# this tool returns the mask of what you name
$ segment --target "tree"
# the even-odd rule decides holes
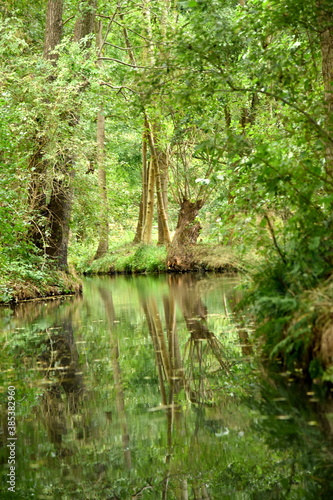
[[[96,260],[107,253],[109,244],[109,213],[108,200],[106,176],[105,153],[105,118],[102,107],[97,114],[97,128],[96,132],[97,146],[98,182],[99,188],[99,192],[101,199],[100,226],[99,229],[99,242],[95,257]],[[100,54],[103,48],[102,31],[102,24],[99,20],[97,35],[97,44],[98,54]],[[103,62],[99,61],[98,64],[101,66]]]
[[[31,158],[30,166],[32,173],[30,188],[30,205],[37,219],[32,228],[32,239],[36,246],[51,258],[57,268],[67,270],[68,265],[67,259],[69,232],[72,198],[72,189],[74,173],[74,157],[68,146],[61,142],[62,138],[59,132],[62,124],[57,124],[56,129],[60,139],[56,142],[57,150],[51,161],[47,159],[48,137],[46,131],[37,131],[35,151]],[[47,9],[44,48],[44,58],[52,64],[54,71],[49,77],[49,83],[52,99],[52,87],[57,79],[57,67],[58,54],[56,50],[62,40],[62,28],[63,2],[59,0],[50,0],[47,5]],[[82,49],[88,50],[91,42],[85,38],[94,31],[94,10],[95,4],[94,0],[89,0],[75,23],[74,32],[74,42],[78,44],[83,40]],[[78,114],[73,110],[63,110],[58,118],[64,125],[68,132],[75,128],[79,120]],[[85,84],[75,91],[82,92]]]

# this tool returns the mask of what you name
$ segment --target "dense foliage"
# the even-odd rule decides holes
[[[71,261],[82,270],[99,270],[93,256],[101,257],[99,271],[109,265],[108,240],[127,243],[134,238],[141,245],[157,241],[167,246],[168,264],[174,269],[193,269],[194,253],[189,250],[201,232],[202,242],[230,246],[240,252],[262,254],[261,265],[253,278],[246,301],[256,319],[267,353],[282,357],[291,368],[300,362],[314,378],[324,375],[329,379],[333,352],[330,339],[332,246],[333,160],[332,88],[333,74],[333,9],[330,0],[260,0],[142,1],[35,2],[33,6],[22,0],[14,3],[6,0],[1,8],[0,154],[1,166],[0,241],[1,299],[5,301],[15,296],[16,284],[30,281],[36,288],[58,280],[53,269],[67,273],[67,246]],[[58,43],[47,45],[55,27],[45,21],[47,10],[57,5],[62,11],[63,24]],[[137,256],[146,252],[139,247],[135,256],[124,261],[128,271],[135,268]],[[91,17],[98,31],[81,28]],[[153,258],[147,269],[161,270],[160,263]]]

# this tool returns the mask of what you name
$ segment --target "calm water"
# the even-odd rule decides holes
[[[277,379],[270,378],[256,359],[249,331],[235,324],[231,310],[240,297],[237,279],[217,276],[181,275],[182,276],[94,278],[84,280],[84,297],[32,302],[0,310],[1,350],[1,474],[0,497],[26,499],[167,499],[171,500],[206,499],[333,499],[332,431],[333,427],[333,405],[327,401],[321,402],[319,390],[307,391],[294,384],[287,373]],[[7,422],[8,394],[12,416],[15,399],[16,432],[11,437]],[[8,491],[12,480],[15,491]],[[10,470],[9,459],[15,460]]]

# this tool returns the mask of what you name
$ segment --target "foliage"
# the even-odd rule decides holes
[[[246,247],[254,243],[262,251],[266,261],[256,274],[245,304],[251,304],[251,310],[258,323],[258,333],[263,335],[265,350],[273,356],[279,354],[290,367],[298,362],[307,370],[312,357],[317,334],[314,327],[318,312],[301,315],[309,306],[307,291],[315,291],[330,275],[332,263],[331,215],[332,191],[332,179],[327,152],[331,131],[325,117],[325,100],[323,94],[323,77],[321,71],[321,41],[316,32],[327,28],[320,9],[327,7],[309,1],[305,7],[302,2],[267,2],[247,1],[244,7],[236,7],[230,3],[209,0],[202,2],[183,2],[188,9],[190,21],[183,30],[179,42],[180,57],[192,66],[191,85],[199,88],[211,99],[218,97],[226,113],[224,134],[219,134],[217,148],[219,152],[219,171],[211,180],[220,192],[218,204],[219,218],[214,233],[226,243]],[[228,51],[232,47],[233,53],[231,57]]]
[[[120,3],[96,2],[104,47],[100,51],[92,44],[89,51],[82,51],[85,42],[74,42],[72,35],[85,3],[66,2],[64,14],[64,35],[56,50],[57,64],[53,65],[42,57],[45,23],[40,1],[31,6],[21,0],[14,7],[8,0],[1,9],[1,62],[0,103],[3,120],[0,125],[0,159],[4,173],[0,181],[0,268],[11,279],[1,278],[2,296],[6,300],[15,295],[15,280],[32,280],[37,289],[48,278],[42,273],[50,271],[45,249],[36,250],[31,235],[38,226],[43,242],[47,241],[49,229],[31,202],[31,186],[38,173],[40,154],[48,166],[41,177],[46,201],[50,198],[55,180],[73,187],[70,248],[70,259],[80,272],[165,271],[164,249],[127,246],[135,230],[142,188],[141,176],[143,123],[147,117],[154,123],[158,147],[169,155],[169,178],[168,199],[171,230],[177,225],[177,210],[182,199],[207,201],[200,216],[203,221],[202,243],[213,245],[211,260],[198,248],[199,258],[206,269],[216,268],[230,249],[230,261],[220,268],[250,268],[260,254],[264,263],[255,274],[247,300],[265,340],[267,353],[281,356],[291,365],[298,360],[304,366],[320,364],[310,353],[316,343],[316,325],[321,311],[298,318],[308,302],[330,277],[332,265],[332,126],[330,122],[327,65],[323,33],[327,34],[333,9],[328,1],[275,0],[259,1],[214,0],[144,3],[138,4],[130,0]],[[99,195],[96,137],[96,115],[101,111],[106,119],[105,159],[110,237],[116,244],[100,262],[90,261],[95,252],[102,202]],[[73,170],[65,175],[58,166],[69,159]],[[226,247],[217,255],[216,244]]]

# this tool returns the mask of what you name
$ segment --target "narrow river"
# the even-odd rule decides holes
[[[85,278],[83,297],[31,302],[0,310],[1,350],[1,475],[0,498],[133,500],[138,499],[198,500],[205,499],[333,499],[333,454],[332,449],[333,405],[321,398],[320,389],[307,390],[294,383],[288,373],[272,378],[261,365],[249,340],[251,332],[235,322],[231,308],[240,298],[238,278],[213,275],[185,275]]]

